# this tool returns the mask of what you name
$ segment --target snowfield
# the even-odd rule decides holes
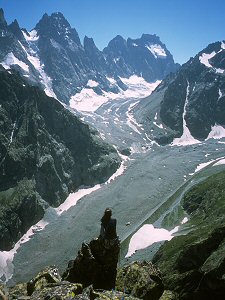
[[[113,99],[114,100],[137,98],[138,99],[146,97],[150,95],[160,83],[161,81],[157,81],[153,83],[149,83],[145,81],[142,77],[134,75],[129,78],[120,78],[123,83],[127,85],[128,89],[125,91],[119,88],[121,93],[116,94],[111,92],[107,92],[103,91],[102,95],[98,95],[91,87],[95,87],[99,84],[93,80],[89,80],[87,84],[88,87],[83,88],[80,93],[77,93],[71,97],[70,102],[70,107],[79,111],[89,112],[93,112],[97,110],[101,105]],[[112,86],[116,84],[115,79],[111,78],[108,78]]]

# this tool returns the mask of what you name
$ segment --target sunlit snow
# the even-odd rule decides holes
[[[219,125],[215,125],[211,127],[211,131],[208,136],[206,140],[213,138],[214,139],[220,139],[225,137],[225,128]]]
[[[225,159],[222,159],[218,161],[212,166],[224,165],[225,163]]]
[[[153,54],[155,58],[161,57],[165,58],[167,55],[165,51],[161,46],[157,44],[152,44],[154,45],[145,45],[146,48]]]
[[[23,35],[26,41],[37,41],[39,38],[38,34],[37,36],[37,31],[35,30],[30,31],[29,34],[29,35],[24,31],[22,30]]]
[[[220,89],[219,89],[218,93],[219,91],[219,95],[218,100],[220,100],[223,96],[223,95]]]
[[[29,72],[29,66],[25,63],[21,61],[18,58],[17,59],[11,51],[10,54],[9,52],[1,63],[4,68],[6,69],[10,69],[11,65],[19,65],[25,72]]]
[[[70,100],[70,107],[75,109],[79,111],[86,111],[93,112],[99,108],[103,104],[113,99],[115,100],[126,99],[138,99],[143,98],[150,95],[155,88],[162,82],[158,80],[158,81],[151,83],[146,82],[143,78],[133,75],[129,78],[120,78],[123,83],[127,85],[128,89],[124,92],[121,88],[119,93],[105,92],[101,95],[96,94],[92,88],[83,88],[80,93],[73,95]],[[108,78],[111,84],[116,84],[115,80],[111,78]]]
[[[138,103],[140,102],[138,100],[137,102],[130,104],[126,113],[127,118],[127,122],[128,126],[132,128],[133,130],[139,134],[141,134],[141,130],[143,130],[142,126],[139,124],[138,124],[133,115],[131,112],[132,108]]]
[[[212,53],[208,54],[204,53],[200,56],[199,57],[200,62],[206,66],[206,67],[213,68],[213,67],[209,62],[210,59],[214,57],[217,53],[214,51]]]
[[[29,45],[29,47],[28,52],[23,45],[19,42],[21,46],[25,52],[27,56],[27,58],[37,71],[39,72],[40,76],[40,80],[41,82],[45,87],[44,91],[48,96],[53,97],[57,99],[52,87],[52,79],[45,73],[44,68],[45,66],[41,62],[38,55],[38,48],[37,43],[38,39],[37,32],[34,30],[30,32],[30,37],[23,31],[22,30],[23,34]]]
[[[224,155],[223,157],[215,159],[213,159],[207,162],[201,163],[197,166],[194,172],[195,173],[191,173],[188,175],[193,175],[197,172],[201,170],[211,164],[213,164],[214,161],[216,163],[219,159],[219,161],[223,159],[224,159]]]
[[[43,219],[34,225],[28,230],[26,234],[24,234],[22,238],[15,244],[14,248],[9,251],[0,251],[0,279],[3,275],[5,278],[6,282],[11,278],[14,270],[14,266],[12,262],[14,257],[14,256],[21,245],[22,244],[28,241],[34,233],[39,231],[45,228],[45,227],[48,223]]]
[[[98,184],[93,187],[89,188],[80,189],[76,192],[75,193],[71,193],[67,198],[60,206],[55,209],[58,215],[59,213],[59,215],[63,212],[67,210],[71,207],[76,205],[78,201],[79,200],[86,195],[87,195],[97,190],[101,187],[100,184]]]
[[[154,243],[157,242],[168,240],[168,241],[172,239],[174,237],[173,234],[178,231],[178,226],[173,229],[173,230],[169,231],[165,229],[161,228],[156,228],[151,224],[145,224],[133,235],[130,241],[128,251],[125,257],[129,257],[133,254],[138,250],[148,247]]]
[[[100,84],[99,83],[93,80],[89,80],[87,84],[87,86],[92,87],[96,87]]]
[[[115,84],[116,84],[116,80],[113,78],[107,77],[107,81],[108,79],[109,81],[112,85]]]
[[[222,41],[221,45],[221,49],[217,52],[214,51],[211,53],[210,54],[204,53],[200,56],[199,57],[199,61],[206,66],[206,67],[211,68],[217,73],[223,74],[224,72],[224,70],[219,68],[216,68],[211,65],[209,61],[211,59],[216,55],[221,52],[224,48],[224,44]]]
[[[171,145],[174,146],[180,146],[191,145],[196,144],[201,142],[197,140],[191,135],[191,134],[187,126],[186,120],[185,119],[186,113],[186,109],[188,104],[189,90],[190,86],[189,85],[189,81],[188,83],[186,93],[186,97],[184,106],[183,117],[182,115],[183,121],[183,133],[181,137],[179,138],[175,138],[172,143]]]

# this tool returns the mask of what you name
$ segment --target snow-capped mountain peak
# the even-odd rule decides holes
[[[224,70],[225,68],[219,68],[213,63],[217,63],[220,58],[218,58],[222,55],[221,52],[223,52],[225,49],[225,44],[223,41],[215,44],[214,45],[214,49],[210,49],[213,47],[210,47],[210,46],[206,48],[205,52],[203,52],[199,55],[199,59],[200,63],[204,65],[208,68],[210,68],[216,72],[216,73],[223,74],[225,70]]]
[[[71,27],[69,23],[65,18],[62,13],[58,12],[54,13],[49,16],[45,13],[42,18],[38,23],[35,28],[36,31],[45,38],[51,38],[60,43],[64,43],[62,42],[68,43],[72,41],[76,44],[80,46],[81,46],[81,43],[78,34],[75,29],[71,28]]]
[[[25,29],[21,30],[17,21],[15,21],[8,26],[5,20],[3,10],[0,11],[0,63],[7,68],[14,68],[22,74],[30,83],[38,85],[49,95],[55,97],[68,105],[73,96],[80,93],[85,88],[89,89],[86,92],[94,94],[98,97],[110,94],[114,98],[129,88],[123,79],[127,79],[134,75],[143,79],[148,83],[152,83],[162,79],[169,73],[175,71],[178,67],[174,62],[172,56],[161,41],[156,35],[143,34],[139,39],[125,39],[119,35],[112,39],[104,50],[100,51],[95,44],[93,39],[85,36],[84,41],[84,45],[81,44],[79,36],[76,30],[70,26],[69,22],[65,18],[62,13],[44,14],[34,29],[29,32]],[[7,35],[9,39],[4,39]],[[149,49],[144,46],[148,45]]]

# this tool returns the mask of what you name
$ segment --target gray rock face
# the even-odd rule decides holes
[[[224,66],[225,54],[225,49],[224,42],[218,42],[210,45],[199,53],[180,68],[178,72],[167,77],[149,98],[144,101],[138,106],[136,106],[136,113],[144,124],[149,128],[154,120],[153,112],[158,114],[158,120],[164,125],[164,129],[159,133],[155,133],[155,139],[162,144],[171,142],[174,137],[179,137],[183,135],[184,119],[188,129],[193,137],[200,140],[206,139],[211,130],[213,125],[225,125],[225,70]]]
[[[49,205],[56,207],[62,203],[71,191],[75,191],[80,185],[91,186],[106,181],[117,169],[120,164],[120,160],[114,148],[104,143],[94,130],[90,129],[88,125],[81,122],[73,113],[68,110],[59,102],[52,98],[47,97],[45,93],[36,87],[31,87],[16,74],[11,74],[2,68],[0,72],[0,90],[1,94],[0,103],[0,172],[1,176],[0,189],[0,250],[9,250],[22,234],[26,232],[28,228],[42,218],[45,208]]]
[[[68,104],[72,96],[81,91],[83,87],[92,88],[99,95],[105,91],[108,92],[118,93],[120,89],[125,90],[126,86],[120,81],[119,76],[128,77],[134,74],[142,77],[150,82],[164,78],[167,74],[176,70],[178,66],[174,62],[172,56],[156,35],[144,35],[139,39],[135,40],[129,39],[126,41],[120,36],[115,37],[104,50],[100,51],[96,46],[92,38],[85,37],[83,46],[77,32],[68,22],[61,13],[54,13],[50,16],[45,14],[36,26],[34,30],[29,33],[25,29],[21,30],[16,20],[8,26],[4,18],[3,10],[1,12],[0,33],[0,62],[9,67],[17,70],[32,84],[38,85],[50,95]],[[97,87],[92,87],[88,86],[89,79],[97,82]],[[114,78],[115,83],[110,82],[109,78]]]
[[[161,42],[158,36],[154,35],[147,34],[143,34],[141,38],[135,39],[128,38],[127,41],[120,36],[115,37],[108,45],[104,50],[104,53],[108,55],[109,59],[115,63],[112,65],[113,73],[123,77],[127,77],[133,74],[143,77],[146,81],[151,82],[165,78],[170,72],[175,72],[179,67],[179,65],[174,63],[173,57],[167,49],[165,45]]]

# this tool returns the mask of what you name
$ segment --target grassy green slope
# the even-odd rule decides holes
[[[182,205],[186,212],[191,216],[187,226],[192,227],[192,231],[185,235],[176,237],[162,246],[154,258],[154,262],[158,265],[162,273],[167,288],[177,291],[183,299],[204,299],[219,298],[225,290],[225,282],[223,275],[225,272],[225,182],[225,171],[222,171],[217,174],[211,175],[202,182],[191,188],[184,196],[182,201]]]

